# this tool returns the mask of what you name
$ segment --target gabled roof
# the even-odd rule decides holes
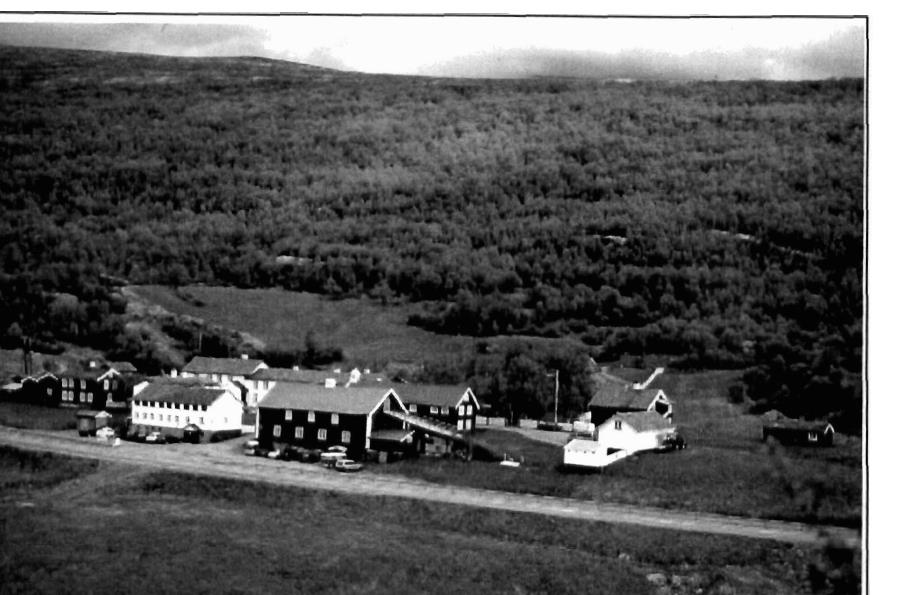
[[[262,360],[238,358],[216,358],[196,356],[184,367],[183,372],[198,374],[224,374],[233,376],[250,376],[260,365],[266,365]]]
[[[289,409],[366,415],[375,410],[387,395],[396,395],[390,387],[343,387],[327,388],[321,385],[287,382],[278,382],[258,404],[258,409]]]
[[[328,378],[335,378],[338,384],[343,375],[320,370],[306,369],[301,369],[297,370],[288,368],[262,368],[249,376],[249,379],[282,382],[322,383]]]
[[[666,418],[655,412],[651,411],[618,413],[609,420],[618,420],[622,421],[623,425],[628,425],[633,428],[638,432],[651,431],[655,431],[674,428]]]
[[[132,363],[124,361],[118,362],[111,362],[109,367],[115,370],[121,374],[129,374],[136,373],[138,370]]]
[[[628,410],[643,410],[647,409],[660,392],[660,389],[634,389],[630,383],[620,382],[608,375],[594,375],[592,378],[596,386],[594,394],[589,404],[590,407],[611,407]]]
[[[409,403],[447,407],[456,407],[466,394],[474,395],[467,385],[437,385],[415,384],[406,384],[398,387],[397,391],[405,403]]]
[[[60,377],[87,379],[97,380],[111,372],[111,368],[106,362],[92,367],[89,365],[81,365],[70,367],[60,373]],[[118,374],[118,371],[112,370],[113,373]]]
[[[146,387],[134,396],[134,400],[141,401],[148,401],[209,406],[223,395],[230,395],[229,391],[216,383],[194,378],[177,378],[165,377],[152,379]]]
[[[830,431],[834,432],[833,426],[827,421],[811,421],[786,418],[772,421],[767,421],[764,425],[765,427],[808,432],[821,432],[826,433]]]

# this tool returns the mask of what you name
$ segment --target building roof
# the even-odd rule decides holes
[[[659,393],[661,389],[634,389],[630,383],[620,382],[610,376],[594,375],[593,380],[596,386],[594,394],[589,404],[590,407],[611,407],[629,410],[646,410]]]
[[[592,451],[602,448],[599,442],[595,440],[589,439],[576,438],[569,441],[564,448],[567,450]]]
[[[372,440],[380,440],[390,442],[403,442],[414,433],[413,430],[384,429],[382,430],[373,430],[370,436]]]
[[[343,375],[320,370],[306,369],[276,368],[262,368],[249,376],[249,379],[283,382],[322,383],[328,378],[335,378],[338,384]]]
[[[815,432],[827,432],[830,430],[834,433],[834,429],[828,421],[813,421],[786,418],[769,421],[763,425],[768,428],[773,428],[798,431]]]
[[[639,432],[650,431],[655,431],[674,428],[666,418],[655,412],[651,411],[618,413],[613,416],[610,420],[621,420],[623,424],[627,424]]]
[[[406,384],[398,387],[397,391],[405,403],[411,403],[425,405],[431,405],[445,407],[455,407],[470,388],[465,385],[437,385],[415,384]]]
[[[289,382],[277,382],[267,395],[258,404],[258,409],[289,409],[365,415],[372,412],[388,394],[396,394],[390,387],[343,387],[327,388],[321,385]]]
[[[260,365],[267,365],[261,360],[256,359],[234,358],[216,358],[196,356],[184,367],[183,372],[198,374],[224,374],[232,376],[250,376]]]
[[[79,364],[68,367],[66,370],[60,373],[60,377],[76,378],[83,379],[98,379],[113,369],[114,372],[119,373],[119,371],[114,369],[108,364],[101,362],[92,362],[86,365],[84,364]]]
[[[114,369],[121,374],[129,374],[136,373],[138,370],[132,363],[124,361],[118,362],[111,362],[109,367]]]
[[[178,378],[164,377],[151,380],[145,388],[135,395],[135,400],[209,406],[223,395],[230,395],[229,391],[218,384],[191,378]]]

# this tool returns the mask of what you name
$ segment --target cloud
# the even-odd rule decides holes
[[[253,27],[244,25],[173,24],[134,23],[130,24],[44,23],[0,23],[0,42],[11,45],[144,53],[178,56],[209,56],[266,55],[267,33]]]
[[[422,66],[418,73],[439,76],[491,78],[507,78],[541,76],[556,76],[612,79],[623,78],[644,80],[657,79],[682,80],[717,79],[754,79],[795,80],[864,76],[865,35],[862,27],[854,26],[822,41],[808,43],[797,47],[752,47],[729,50],[699,50],[681,54],[645,48],[632,49],[609,53],[588,50],[578,51],[563,49],[512,49],[476,53]]]

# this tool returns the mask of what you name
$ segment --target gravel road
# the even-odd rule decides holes
[[[523,494],[435,484],[414,479],[371,474],[365,471],[355,474],[342,474],[314,465],[242,456],[235,441],[217,444],[195,445],[183,444],[157,445],[123,442],[118,448],[99,443],[92,438],[79,437],[73,432],[53,432],[17,429],[0,426],[0,443],[30,450],[43,451],[193,474],[249,480],[273,484],[357,494],[408,498],[585,520],[589,522],[621,523],[668,529],[755,538],[802,544],[819,544],[830,536],[855,547],[861,543],[859,532],[847,528],[748,518]]]

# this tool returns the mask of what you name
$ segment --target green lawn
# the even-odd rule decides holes
[[[303,348],[306,333],[315,331],[330,344],[342,347],[349,362],[380,367],[388,361],[421,361],[425,355],[442,356],[471,350],[474,338],[440,335],[407,325],[407,319],[412,309],[406,306],[381,306],[365,298],[332,300],[310,293],[291,292],[279,289],[241,289],[226,287],[192,286],[180,288],[180,293],[191,299],[183,299],[170,288],[162,286],[132,286],[133,290],[143,298],[172,312],[201,318],[212,324],[249,333],[272,347],[287,348]]]
[[[808,590],[808,567],[827,565],[825,551],[765,541],[601,524],[400,499],[345,495],[159,472],[119,485],[112,474],[98,493],[85,494],[44,505],[32,495],[35,506],[22,508],[7,498],[0,499],[0,592],[53,592],[65,583],[69,592],[131,592],[140,585],[158,592],[194,591],[236,593],[285,591],[327,593],[373,592],[414,593],[655,593],[650,576],[671,586],[671,592],[796,593]],[[858,552],[849,552],[851,573],[856,573]],[[0,456],[0,472],[18,463]],[[116,469],[104,468],[97,473],[114,473]]]

